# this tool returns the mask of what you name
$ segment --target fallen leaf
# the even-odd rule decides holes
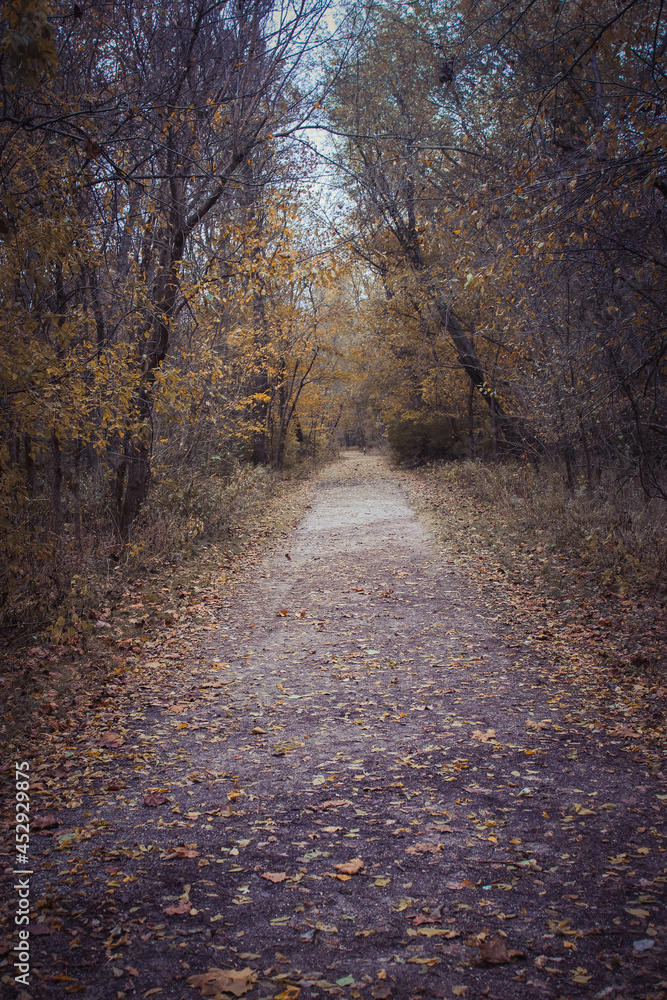
[[[525,957],[524,953],[518,950],[508,949],[505,940],[499,935],[495,935],[479,944],[480,952],[480,957],[482,961],[490,965],[507,964],[513,959]]]
[[[187,858],[191,859],[199,857],[199,851],[189,848],[177,847],[172,849],[165,854],[161,856],[162,860],[171,860],[175,858]]]
[[[407,848],[406,849],[405,854],[415,855],[429,853],[436,853],[443,849],[443,845],[435,844],[428,842],[419,842]]]
[[[50,829],[58,825],[62,825],[62,821],[57,819],[54,814],[48,814],[40,816],[38,815],[32,817],[30,825],[33,830],[39,830]]]
[[[306,806],[309,810],[317,812],[326,810],[327,809],[351,805],[351,801],[347,799],[341,799],[337,800],[330,800],[317,804],[313,804]]]
[[[435,937],[444,937],[451,940],[452,939],[460,936],[460,932],[449,929],[428,927],[427,928],[421,927],[417,930],[417,934],[428,938]]]
[[[560,921],[548,920],[548,930],[558,936],[574,935],[576,936],[581,933],[570,927],[569,920]]]
[[[485,743],[494,738],[496,734],[495,733],[495,729],[488,729],[484,732],[477,730],[473,731],[472,738],[481,742]]]
[[[283,881],[287,878],[286,872],[275,873],[269,872],[264,872],[261,877],[273,883],[279,883]]]
[[[178,904],[171,905],[165,908],[164,909],[164,913],[168,915],[173,915],[190,914],[192,908],[192,904],[188,898],[179,900]]]
[[[202,997],[211,997],[223,992],[230,993],[237,998],[250,991],[257,978],[257,974],[248,967],[238,971],[231,969],[226,970],[210,967],[207,973],[192,976],[187,979],[187,984],[200,989]]]
[[[111,748],[117,748],[123,745],[125,741],[122,735],[113,731],[107,731],[99,740],[99,745]]]
[[[612,732],[612,735],[615,735],[632,738],[639,738],[640,734],[637,733],[626,726],[621,726],[616,727]]]
[[[42,922],[33,923],[29,924],[28,929],[31,936],[44,935],[50,935],[56,932],[48,925]]]
[[[359,858],[353,858],[348,862],[332,866],[341,874],[350,875],[354,875],[361,871],[365,866],[365,862]]]
[[[149,807],[156,807],[167,802],[167,798],[163,795],[152,793],[147,793],[143,795],[143,805]]]

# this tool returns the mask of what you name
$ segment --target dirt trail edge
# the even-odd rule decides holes
[[[41,768],[40,781],[76,788],[76,795],[42,820],[30,888],[40,916],[33,924],[31,997],[56,999],[74,993],[101,1000],[154,995],[161,1000],[214,996],[303,1000],[328,995],[379,1000],[416,998],[667,997],[664,898],[667,859],[663,831],[667,789],[661,776],[651,776],[618,736],[571,725],[564,716],[577,705],[578,690],[551,683],[548,664],[519,662],[502,637],[502,624],[438,548],[409,505],[397,477],[380,459],[355,456],[328,467],[315,482],[310,510],[282,547],[251,568],[214,631],[204,632],[197,656],[167,676],[164,691],[133,691],[119,746],[84,747],[53,775]]]

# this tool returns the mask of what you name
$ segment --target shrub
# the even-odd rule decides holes
[[[402,418],[393,422],[388,429],[388,438],[395,462],[420,465],[431,461],[460,458],[467,454],[466,433],[463,428],[463,421],[457,418],[436,414]]]

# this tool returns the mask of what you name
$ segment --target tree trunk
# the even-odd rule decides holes
[[[63,474],[61,442],[54,427],[51,434],[53,468],[52,475],[52,525],[55,536],[61,536],[63,528],[62,491],[62,484]]]
[[[32,451],[32,442],[31,435],[25,433],[24,438],[24,463],[28,490],[31,495],[34,495],[36,491],[36,472],[34,460],[34,455]]]
[[[461,322],[442,298],[436,298],[436,308],[440,317],[444,330],[448,334],[458,353],[458,360],[473,384],[488,405],[493,421],[512,451],[522,453],[529,449],[534,454],[541,454],[543,449],[540,443],[531,435],[524,433],[518,425],[515,419],[507,415],[496,395],[486,380],[486,374],[470,340],[465,332]]]
[[[124,449],[124,454],[127,465],[127,480],[119,524],[119,533],[122,541],[128,541],[133,523],[137,516],[142,505],[147,497],[150,479],[150,443],[148,430],[152,411],[152,403],[149,389],[145,384],[138,392],[136,414],[141,427],[137,435],[127,434]]]
[[[19,454],[20,450],[19,441],[19,437],[13,424],[8,431],[8,448],[10,460],[14,465],[19,465]]]
[[[253,445],[252,458],[253,466],[264,465],[268,464],[267,433],[266,425],[269,409],[269,403],[267,399],[258,399],[256,394],[268,394],[270,390],[269,380],[266,372],[261,372],[254,377],[253,388],[255,396],[253,400],[253,417],[256,422],[257,426],[253,433]]]
[[[74,473],[71,488],[74,505],[74,531],[76,544],[80,547],[81,543],[81,514],[80,491],[80,471],[82,448],[81,441],[75,442],[74,463]]]

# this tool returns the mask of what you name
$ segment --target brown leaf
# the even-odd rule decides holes
[[[616,735],[624,737],[632,738],[636,739],[640,737],[640,734],[631,729],[627,726],[619,725],[612,731],[612,735]]]
[[[203,997],[215,996],[223,991],[238,997],[250,991],[258,975],[248,967],[238,971],[231,969],[226,970],[210,967],[206,974],[195,975],[188,978],[186,983],[200,990]]]
[[[287,874],[284,872],[275,873],[269,872],[264,872],[261,877],[273,883],[279,883],[283,881],[287,878]]]
[[[361,871],[365,866],[365,862],[359,858],[353,858],[347,863],[335,865],[333,867],[342,874],[349,875],[354,875]]]
[[[464,879],[459,882],[449,882],[445,883],[447,889],[452,890],[458,890],[466,888],[475,888],[472,882],[466,879]]]
[[[508,964],[512,959],[525,957],[524,953],[518,950],[508,949],[505,941],[500,935],[495,935],[490,938],[479,945],[481,960],[487,964],[493,965]]]
[[[125,741],[122,735],[113,731],[107,731],[99,740],[99,745],[111,748],[116,748],[122,746]]]
[[[436,844],[429,842],[418,842],[406,849],[405,854],[416,855],[430,853],[436,853],[442,849],[443,845]]]
[[[351,801],[347,799],[340,799],[338,800],[330,800],[317,804],[308,805],[307,808],[312,811],[319,812],[327,809],[351,805]]]
[[[160,857],[164,860],[171,860],[175,858],[188,858],[190,859],[199,857],[199,851],[190,848],[176,847]]]
[[[178,904],[168,906],[164,909],[164,913],[168,915],[173,915],[190,914],[192,907],[191,901],[187,897],[179,900]]]
[[[376,1000],[391,1000],[393,994],[390,986],[385,984],[374,986],[371,990],[371,996]]]
[[[531,719],[527,719],[525,723],[525,729],[535,731],[541,731],[548,728],[550,724],[548,720],[543,720],[539,721]]]
[[[472,738],[481,742],[485,743],[494,738],[495,736],[495,729],[487,729],[485,733],[479,730],[473,731]]]
[[[143,805],[149,807],[156,807],[168,801],[164,795],[153,793],[147,793],[143,795]]]
[[[48,925],[42,922],[38,922],[27,926],[31,936],[44,935],[50,935],[56,932]]]
[[[47,814],[42,816],[36,815],[31,820],[31,826],[33,830],[41,830],[50,829],[63,823],[56,818],[54,814]]]

